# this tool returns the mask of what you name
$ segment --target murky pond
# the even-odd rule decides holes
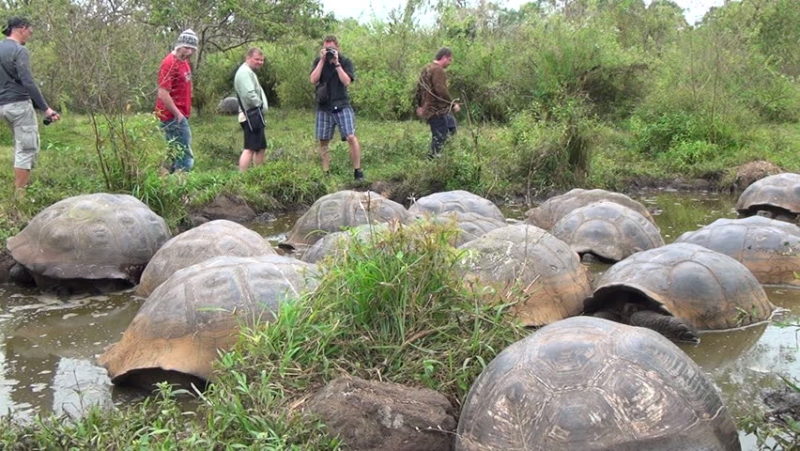
[[[8,285],[0,286],[0,411],[24,421],[37,413],[67,415],[77,415],[90,405],[109,405],[130,402],[137,394],[113,388],[103,369],[97,366],[93,359],[108,345],[118,340],[143,301],[129,292],[72,299],[65,302],[54,297]],[[782,385],[780,376],[800,379],[800,290],[781,287],[765,287],[772,303],[784,309],[772,322],[738,330],[703,334],[701,344],[681,346],[715,381],[731,411],[738,417],[748,412],[761,400],[760,390]],[[666,242],[671,242],[683,232],[695,229],[721,217],[735,217],[734,199],[728,196],[654,192],[635,196],[652,211]],[[284,238],[297,216],[291,216],[252,226],[275,245]],[[507,216],[520,218],[524,215],[525,207],[505,209]],[[755,438],[742,435],[743,449],[755,449]],[[607,269],[602,265],[594,265],[592,269],[596,274]]]

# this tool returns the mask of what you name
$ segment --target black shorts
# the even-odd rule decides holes
[[[246,121],[240,123],[244,134],[244,144],[242,148],[255,151],[266,149],[267,143],[266,145],[265,127],[261,127],[251,131]]]

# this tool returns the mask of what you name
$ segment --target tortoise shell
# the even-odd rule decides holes
[[[738,200],[735,208],[741,214],[747,216],[757,214],[760,209],[779,213],[784,211],[794,215],[800,214],[800,174],[790,173],[783,173],[765,177],[751,184],[743,191]]]
[[[261,235],[237,223],[226,220],[214,220],[184,232],[167,241],[155,254],[145,268],[139,284],[136,289],[136,295],[147,296],[177,270],[194,265],[212,257],[223,256],[251,257],[276,253]]]
[[[646,303],[655,302],[657,309],[682,319],[699,330],[725,329],[744,326],[767,320],[774,309],[758,280],[743,264],[728,256],[695,244],[687,243],[675,243],[637,253],[613,265],[602,275],[592,298],[586,300],[586,312],[601,310],[605,301],[612,301],[622,293],[638,295]]]
[[[478,238],[491,230],[507,226],[505,221],[471,212],[449,211],[430,217],[430,221],[435,223],[452,224],[458,229],[458,234],[453,245],[458,246]]]
[[[335,258],[342,255],[347,249],[354,239],[363,242],[369,240],[373,232],[377,231],[388,230],[389,228],[387,224],[363,224],[351,229],[330,233],[318,240],[305,251],[299,259],[309,263],[317,263],[324,258],[329,256]]]
[[[461,190],[450,191],[435,193],[418,199],[410,206],[408,211],[412,215],[416,216],[424,214],[431,214],[435,215],[447,212],[473,213],[504,222],[505,218],[499,208],[492,202],[482,197],[467,191]]]
[[[700,367],[675,345],[654,331],[591,317],[575,317],[556,322],[541,329],[503,350],[486,367],[470,389],[460,416],[455,443],[455,450],[499,450],[504,449],[547,450],[675,450],[680,449],[739,450],[740,446],[736,425],[712,383]]]
[[[552,197],[537,207],[526,211],[526,222],[544,229],[549,230],[565,215],[572,210],[600,201],[614,202],[627,207],[635,211],[646,218],[649,222],[654,222],[652,217],[646,208],[640,203],[623,194],[599,189],[588,190],[577,188],[564,194]]]
[[[363,224],[388,222],[392,221],[405,222],[409,215],[407,210],[400,204],[385,198],[376,192],[368,191],[364,192],[345,190],[323,196],[314,203],[307,212],[297,220],[287,239],[281,246],[293,249],[302,249],[309,246],[326,234],[340,231],[344,228],[357,226]]]
[[[794,275],[800,271],[800,227],[789,223],[760,216],[753,216],[741,219],[719,219],[696,231],[687,232],[678,237],[676,242],[694,243],[732,257],[746,266],[762,284],[787,284],[800,286],[800,281]]]
[[[212,375],[212,362],[217,358],[219,350],[225,350],[235,343],[241,322],[272,321],[281,303],[299,296],[317,284],[312,277],[315,266],[292,258],[274,255],[255,257],[215,257],[175,272],[149,296],[119,341],[98,358],[98,362],[105,367],[113,383],[124,383],[146,371],[183,373],[207,382]]]
[[[14,259],[35,274],[55,279],[121,279],[136,283],[144,267],[155,253],[170,237],[170,232],[164,220],[143,203],[130,195],[97,193],[66,198],[46,208],[36,215],[20,233],[8,239],[7,245]]]
[[[581,264],[577,254],[565,243],[542,229],[526,224],[516,224],[495,229],[458,248],[471,251],[465,261],[467,278],[495,288],[497,296],[502,300],[507,300],[507,292],[521,288],[524,299],[513,306],[512,311],[525,326],[537,326],[580,313],[583,307],[583,301],[591,292],[589,277],[586,268]]]
[[[657,226],[636,211],[615,202],[600,201],[570,211],[555,224],[551,231],[553,235],[569,244],[572,249],[580,255],[591,253],[606,260],[619,261],[637,252],[665,245]]]

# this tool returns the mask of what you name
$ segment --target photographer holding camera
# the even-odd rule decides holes
[[[315,132],[320,144],[319,150],[323,172],[327,174],[330,169],[329,143],[334,134],[334,128],[338,125],[342,141],[348,141],[351,162],[354,169],[354,179],[358,181],[364,178],[363,172],[360,165],[360,145],[355,133],[355,114],[350,104],[347,88],[355,78],[353,65],[351,61],[339,52],[338,40],[335,36],[329,35],[324,38],[322,48],[312,64],[309,80],[315,87],[316,94],[315,98],[317,106]]]
[[[24,17],[11,17],[2,31],[7,37],[0,45],[0,105],[0,114],[12,127],[14,138],[15,197],[20,198],[24,195],[24,188],[28,184],[30,173],[39,151],[39,140],[37,119],[34,108],[44,111],[44,125],[60,119],[60,115],[49,107],[37,86],[31,74],[28,51],[24,46],[33,33],[31,22]]]

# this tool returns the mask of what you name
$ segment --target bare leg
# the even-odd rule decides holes
[[[320,153],[322,170],[326,173],[330,171],[330,161],[329,144],[330,140],[320,140],[319,153]]]
[[[361,161],[360,163],[361,153],[360,144],[355,134],[347,136],[347,140],[350,150],[350,158],[354,169],[361,169]]]
[[[30,170],[28,169],[14,168],[15,178],[15,188],[23,188],[28,185],[30,174]]]
[[[265,149],[261,149],[256,151],[253,153],[253,162],[254,166],[258,166],[263,164],[265,159]]]
[[[245,172],[248,168],[253,158],[253,151],[248,149],[244,149],[240,157],[238,165],[240,172]]]

